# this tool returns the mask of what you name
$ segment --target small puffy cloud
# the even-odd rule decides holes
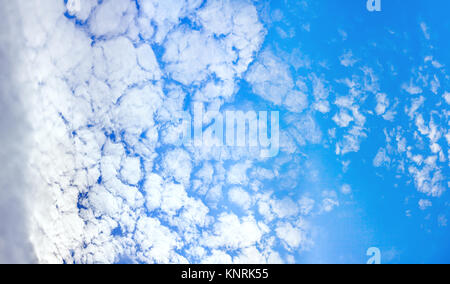
[[[316,100],[318,101],[322,100],[326,100],[329,96],[331,91],[330,92],[330,88],[326,85],[328,85],[328,82],[324,79],[314,74],[313,73],[310,77],[313,87],[313,94]],[[298,81],[297,85],[298,85],[300,81]]]
[[[137,185],[141,178],[141,166],[140,159],[136,157],[134,158],[128,157],[123,161],[121,173],[122,176],[128,184],[135,185]]]
[[[319,101],[314,104],[314,108],[318,111],[325,114],[326,113],[330,112],[330,105],[328,101]]]
[[[146,192],[146,206],[147,208],[150,212],[160,208],[162,200],[163,182],[163,178],[156,174],[150,174],[146,179],[144,187],[144,189]]]
[[[233,260],[231,256],[224,251],[218,250],[213,250],[211,254],[203,259],[201,262],[203,264],[232,264],[233,262]]]
[[[282,105],[287,94],[292,91],[295,85],[290,72],[289,66],[278,58],[269,50],[265,50],[261,55],[257,63],[252,66],[247,74],[246,79],[252,86],[253,92],[264,99],[273,103],[276,105]]]
[[[302,227],[302,223],[301,223],[294,226],[290,223],[282,223],[278,225],[275,231],[277,235],[284,243],[289,249],[294,250],[299,248],[304,245],[308,242],[308,238],[306,233]]]
[[[446,103],[450,105],[450,93],[449,92],[445,92],[444,95],[443,95],[446,102]]]
[[[333,121],[339,126],[345,128],[349,126],[350,124],[354,119],[348,112],[344,110],[337,114],[333,117]]]
[[[293,112],[300,113],[308,107],[308,100],[307,95],[301,92],[297,91],[292,91],[287,94],[285,99],[284,104],[289,111]]]
[[[322,212],[328,213],[332,211],[341,204],[338,201],[336,192],[332,191],[325,191],[323,194],[324,199],[322,200],[321,209]]]
[[[442,215],[438,216],[438,225],[441,227],[447,227],[448,221],[446,216],[445,215]]]
[[[230,190],[228,194],[228,197],[231,202],[241,207],[242,209],[247,210],[250,208],[252,202],[249,193],[242,189],[243,188],[235,187]]]
[[[227,179],[228,183],[236,185],[244,185],[248,184],[248,179],[247,172],[253,164],[249,161],[247,161],[247,162],[235,164],[236,165],[231,166],[229,170],[227,175]]]
[[[176,261],[175,249],[180,246],[179,237],[168,228],[162,225],[159,220],[153,218],[143,217],[137,222],[136,229],[135,239],[143,251],[138,253],[138,256],[144,261],[150,263],[168,263]]]
[[[354,64],[358,62],[358,60],[354,58],[353,53],[350,51],[348,51],[339,58],[342,65],[346,67],[353,67]]]
[[[301,145],[305,145],[308,143],[315,144],[319,144],[322,140],[322,132],[319,125],[316,120],[312,115],[308,114],[309,115],[303,115],[301,116],[295,115],[284,118],[291,126],[288,130],[291,136],[295,139],[297,143]]]
[[[410,118],[411,119],[413,119],[416,114],[417,116],[417,111],[423,106],[426,100],[425,97],[421,96],[419,98],[413,99],[410,107],[408,109],[408,106],[405,110]]]
[[[433,197],[439,197],[446,191],[446,187],[442,185],[445,179],[442,171],[433,164],[427,164],[421,168],[423,169],[413,166],[409,166],[408,170],[413,179],[415,184],[418,191]]]
[[[391,161],[386,151],[386,149],[382,148],[380,148],[376,156],[373,161],[373,165],[378,168],[379,167],[385,166],[389,166]]]
[[[278,218],[282,219],[292,217],[298,215],[299,211],[299,206],[290,198],[287,197],[281,200],[273,200],[272,205],[272,209],[274,213]]]
[[[426,210],[428,208],[432,206],[432,202],[429,200],[420,199],[418,205],[419,203],[419,208],[422,210]]]
[[[234,258],[234,264],[248,264],[250,263],[255,264],[282,264],[283,262],[279,254],[276,252],[270,250],[266,251],[259,251],[257,247],[253,246],[252,247],[244,248],[238,256]]]
[[[214,249],[223,248],[234,250],[245,248],[256,244],[260,242],[263,235],[263,232],[257,223],[254,217],[250,216],[239,219],[236,215],[224,213],[218,217],[212,232],[204,235],[202,241],[203,245]]]
[[[309,215],[312,211],[313,210],[315,205],[315,201],[313,199],[306,197],[302,197],[299,201],[300,211],[302,215]]]
[[[339,206],[339,202],[337,200],[330,198],[325,198],[322,202],[322,203],[321,207],[322,211],[327,213],[333,211],[335,207]]]
[[[103,36],[112,36],[122,34],[126,32],[128,28],[133,22],[137,14],[137,9],[134,1],[126,0],[104,0],[94,11],[92,16],[89,20],[89,27],[92,34],[98,37]],[[84,2],[79,5],[83,7]]]
[[[423,91],[420,87],[413,84],[413,82],[410,82],[410,84],[403,84],[402,87],[403,90],[412,95],[414,95],[421,94]]]
[[[341,191],[344,195],[348,195],[352,193],[352,189],[350,185],[346,184],[341,187]]]
[[[99,1],[93,0],[68,0],[66,5],[67,9],[67,12],[71,15],[82,21],[83,21],[87,20],[92,10],[97,6],[98,2]]]
[[[381,116],[382,115],[386,113],[386,111],[390,104],[386,94],[380,93],[381,94],[377,94],[376,98],[377,100],[376,113]]]
[[[173,177],[176,181],[184,184],[185,185],[189,184],[192,170],[192,164],[191,159],[188,153],[181,149],[176,149],[169,152],[165,155],[163,162],[163,166],[164,172],[167,177]]]
[[[165,185],[161,193],[161,210],[165,212],[169,215],[174,215],[185,205],[188,198],[187,194],[183,185],[170,183],[170,184]]]
[[[364,128],[358,126],[354,126],[353,128],[349,130],[347,134],[345,134],[342,140],[337,143],[336,148],[336,154],[339,155],[344,155],[348,153],[354,152],[358,152],[360,150],[360,146],[363,140],[363,139],[367,137],[367,135]]]

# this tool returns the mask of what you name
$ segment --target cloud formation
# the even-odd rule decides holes
[[[444,88],[447,76],[443,65],[431,56],[426,57],[422,66],[413,69],[412,78],[397,87],[407,99],[401,100],[383,91],[381,70],[366,65],[353,51],[347,51],[334,62],[347,71],[338,79],[327,74],[325,64],[311,71],[313,63],[304,55],[304,62],[291,62],[299,50],[287,55],[264,41],[268,31],[254,2],[245,0],[186,1],[122,0],[79,0],[79,7],[70,2],[49,0],[21,0],[14,2],[2,0],[0,60],[3,64],[0,71],[1,160],[6,162],[0,177],[0,212],[6,221],[0,230],[0,262],[83,263],[114,263],[118,262],[147,263],[271,263],[292,262],[294,255],[314,245],[309,218],[332,212],[345,204],[341,199],[352,197],[353,186],[341,183],[332,189],[320,188],[315,195],[307,194],[303,181],[320,181],[321,172],[307,163],[313,159],[304,150],[310,146],[330,150],[330,160],[337,160],[347,168],[351,165],[346,159],[368,145],[375,130],[385,135],[385,143],[378,145],[369,161],[378,170],[384,167],[409,180],[424,197],[417,204],[424,211],[446,192],[446,173],[450,135],[447,130],[448,112],[436,113],[427,105],[431,99],[435,106],[449,106],[449,94]],[[192,112],[195,103],[200,103],[205,111],[248,109],[263,105],[283,112],[279,155],[270,160],[260,157],[258,149],[176,146],[174,142],[182,133],[180,112]],[[251,88],[251,100],[235,101],[243,82]],[[199,125],[208,130],[212,122],[207,116]],[[370,129],[371,123],[382,123],[385,129]],[[410,129],[395,124],[400,120],[407,121]],[[446,215],[438,218],[442,227],[447,225]]]

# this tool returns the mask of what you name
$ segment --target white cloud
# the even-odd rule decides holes
[[[426,210],[428,208],[432,206],[432,202],[428,200],[420,199],[418,205],[419,203],[419,208],[422,210]]]
[[[446,190],[442,183],[445,179],[440,169],[437,169],[435,165],[426,165],[421,169],[411,165],[408,169],[414,180],[416,187],[418,191],[433,197],[440,197]]]
[[[227,179],[228,183],[238,185],[246,185],[248,184],[248,180],[247,171],[251,168],[252,164],[250,161],[246,161],[248,162],[240,163],[231,166],[227,174]]]
[[[233,262],[233,260],[231,256],[225,252],[220,250],[213,250],[211,255],[210,255],[206,257],[202,260],[202,264],[232,264]]]
[[[175,149],[165,155],[163,163],[164,172],[167,177],[173,177],[176,181],[186,185],[190,184],[190,179],[192,168],[192,163],[189,154],[185,151],[181,149]]]
[[[417,111],[423,106],[426,100],[423,96],[420,97],[412,100],[411,106],[412,107],[404,109],[410,118],[411,119],[413,119],[416,114],[417,116]]]
[[[28,217],[31,213],[24,197],[30,195],[31,183],[23,177],[27,175],[24,163],[29,159],[28,154],[23,152],[22,148],[30,144],[28,134],[30,127],[29,123],[24,115],[25,107],[16,98],[21,94],[15,85],[16,81],[13,70],[14,60],[17,56],[18,49],[16,43],[18,23],[9,16],[10,10],[17,9],[18,3],[14,1],[1,1],[2,9],[0,9],[0,60],[3,64],[0,68],[0,110],[1,114],[0,125],[1,140],[0,159],[5,164],[0,174],[0,213],[2,217],[2,225],[0,229],[0,263],[33,263],[37,261],[34,249],[29,239],[29,224]]]
[[[287,95],[285,99],[284,104],[287,108],[289,111],[294,112],[300,113],[308,107],[308,102],[307,95],[298,91],[292,91],[287,94]]]
[[[97,4],[99,2],[95,0],[69,0],[71,1],[67,1],[67,5],[66,6],[69,14],[74,16],[78,19],[82,21],[83,21],[87,20],[93,9]]]
[[[357,64],[358,60],[355,59],[352,52],[350,51],[348,51],[339,58],[342,65],[346,67],[353,67],[356,62]]]
[[[308,225],[295,221],[314,212],[327,213],[340,206],[336,193],[327,192],[318,201],[305,197],[296,202],[294,195],[280,199],[268,191],[277,186],[296,188],[298,173],[294,168],[280,177],[282,165],[272,172],[262,168],[253,161],[247,161],[251,155],[247,150],[222,149],[218,152],[201,149],[166,147],[179,134],[178,113],[192,101],[205,101],[212,110],[230,102],[238,89],[238,82],[244,75],[256,95],[289,111],[285,122],[289,125],[282,138],[290,165],[298,162],[299,146],[322,143],[322,125],[316,121],[316,111],[326,114],[330,112],[331,85],[321,76],[312,75],[295,81],[292,72],[313,66],[306,55],[291,66],[286,63],[288,56],[279,55],[269,48],[259,54],[258,61],[250,65],[263,42],[265,31],[252,1],[138,0],[139,13],[135,1],[104,0],[80,0],[81,9],[69,11],[79,21],[65,17],[64,1],[28,0],[20,3],[23,25],[2,24],[20,29],[11,31],[20,45],[9,49],[19,54],[8,54],[1,62],[13,61],[20,73],[14,80],[1,68],[1,108],[5,118],[0,124],[0,129],[12,134],[2,140],[1,158],[8,165],[0,180],[1,186],[12,190],[1,192],[2,200],[10,200],[18,208],[7,212],[27,225],[0,232],[0,240],[7,239],[10,249],[0,243],[0,262],[4,251],[16,251],[19,246],[30,250],[18,255],[20,261],[102,263],[118,262],[122,255],[136,262],[162,263],[209,262],[281,262],[280,255],[271,249],[282,243],[290,252],[309,245]],[[373,70],[366,67],[358,70],[365,74],[340,81],[349,88],[348,96],[336,98],[337,113],[331,118],[341,129],[330,131],[338,156],[358,151],[369,130],[365,128],[367,110],[363,105],[368,93],[378,94],[376,113],[386,119],[393,120],[397,103],[379,92],[378,78]],[[403,161],[420,191],[430,196],[441,196],[445,190],[444,147],[438,143],[446,131],[435,121],[417,113],[426,100],[422,97],[411,99],[411,107],[404,109],[418,129],[416,136],[428,139],[433,157],[413,155],[404,138],[398,140],[398,153],[411,153],[411,159]],[[426,87],[438,93],[442,78],[430,78],[429,85],[418,79],[402,87],[412,95],[419,95]],[[395,152],[395,146],[387,145],[374,161],[374,165],[400,163],[386,155]],[[228,200],[243,208],[248,217],[238,217],[224,206],[223,192],[228,193]],[[353,67],[356,61],[350,52],[341,57],[343,66]],[[30,108],[24,110],[11,98],[2,94],[8,92],[15,95]],[[22,202],[25,188],[32,188],[32,204]],[[28,143],[25,151],[18,150],[13,141]],[[30,185],[17,179],[17,174],[29,177]],[[342,187],[342,194],[351,194],[351,187]],[[5,212],[8,204],[0,201],[0,211]],[[312,101],[311,111],[301,115],[309,106],[308,95]],[[29,119],[29,126],[17,116]],[[267,225],[255,218],[262,216]],[[256,203],[259,211],[251,211]],[[27,243],[28,237],[33,245],[32,249]]]
[[[134,22],[137,12],[136,6],[134,2],[129,0],[106,0],[94,10],[93,14],[90,18],[89,23],[90,32],[97,37],[104,36],[112,36],[125,33],[130,26]],[[81,6],[86,3],[80,3]]]
[[[348,195],[352,193],[352,189],[350,185],[346,184],[341,187],[341,192],[346,195]]]
[[[410,82],[410,84],[406,84],[406,83],[402,85],[402,89],[408,93],[412,95],[414,95],[421,94],[423,91],[420,87],[413,84],[413,82]]]
[[[345,111],[341,111],[341,112],[337,114],[333,117],[333,121],[339,126],[344,128],[349,126],[350,124],[354,119],[354,118]]]
[[[146,192],[146,206],[149,211],[153,211],[157,209],[161,206],[162,199],[163,183],[163,179],[159,176],[155,174],[151,174],[147,177],[144,189]]]
[[[141,166],[140,159],[138,158],[133,158],[127,157],[123,162],[122,167],[121,174],[123,177],[128,183],[136,186],[141,179]]]
[[[321,211],[327,213],[331,212],[332,211],[337,207],[341,205],[340,204],[337,198],[337,196],[336,192],[332,191],[324,191],[323,194],[323,198],[321,206]]]
[[[355,126],[347,132],[349,133],[345,135],[344,136],[342,140],[343,141],[338,142],[336,146],[336,154],[339,155],[344,155],[348,153],[354,152],[358,152],[363,139],[367,137],[367,135],[365,132],[364,128],[356,126]]]
[[[320,101],[315,103],[314,108],[318,111],[322,113],[326,113],[330,112],[330,105],[328,101]]]
[[[263,235],[263,233],[253,217],[250,216],[244,217],[240,220],[236,215],[223,213],[216,221],[213,232],[202,237],[202,241],[203,245],[212,248],[225,248],[233,250],[252,246],[260,242]]]
[[[17,5],[18,14],[11,17],[23,16],[23,25],[3,25],[20,29],[13,35],[21,45],[11,57],[16,60],[17,70],[21,70],[18,95],[32,107],[27,110],[16,110],[31,122],[26,132],[31,141],[25,156],[16,155],[31,181],[33,204],[25,211],[9,213],[25,219],[21,224],[30,224],[30,228],[15,226],[14,241],[9,243],[21,262],[59,263],[63,262],[98,263],[117,262],[122,255],[134,261],[154,263],[187,262],[186,258],[176,253],[184,244],[199,243],[200,235],[198,228],[210,224],[209,208],[200,200],[190,197],[188,192],[195,165],[190,152],[180,149],[155,150],[162,144],[159,120],[170,123],[175,119],[174,114],[182,109],[185,95],[181,88],[165,86],[164,75],[185,84],[200,83],[205,85],[194,98],[208,101],[220,106],[220,97],[228,98],[235,93],[235,82],[247,69],[264,38],[264,27],[259,23],[256,9],[250,2],[217,1],[205,4],[198,10],[203,1],[138,1],[141,10],[138,14],[135,1],[108,1],[80,0],[80,8],[69,11],[79,21],[65,17],[66,8],[63,2],[29,0]],[[226,247],[249,247],[259,241],[263,233],[253,217],[237,219],[223,217],[213,231],[203,230]],[[218,183],[215,187],[205,191],[216,202],[221,199],[221,185],[227,174],[207,166],[196,177],[209,184]],[[200,32],[179,26],[180,18],[188,15],[204,28]],[[286,101],[293,110],[304,108],[304,97],[298,92]],[[164,45],[163,64],[158,63],[152,44]],[[230,182],[248,182],[248,177],[237,172]],[[10,131],[12,140],[28,142],[19,130],[17,135]],[[236,227],[235,239],[227,237],[228,223]],[[15,160],[1,151],[1,157],[15,168]],[[241,256],[258,259],[258,254],[249,249]],[[2,95],[2,107],[15,105]],[[15,244],[19,244],[28,251],[21,255]],[[1,251],[0,262],[6,255],[4,246],[0,245]],[[14,153],[3,138],[4,150]],[[8,178],[1,178],[11,186],[17,184]],[[1,193],[12,200],[17,200],[7,192]],[[33,245],[37,255],[27,243],[28,237]],[[7,87],[2,73],[2,90]],[[27,93],[33,94],[30,100],[25,99]],[[213,76],[221,81],[212,83]],[[17,210],[26,204],[17,204]],[[223,14],[219,19],[215,12]],[[15,113],[10,106],[12,118]],[[29,188],[21,183],[20,188]]]
[[[299,145],[305,145],[308,143],[315,144],[319,144],[322,140],[322,132],[318,124],[315,119],[312,115],[308,114],[309,115],[296,116],[298,115],[289,116],[285,117],[285,121],[291,126],[288,130],[289,133],[295,140]]]
[[[176,257],[175,249],[181,246],[179,237],[168,228],[164,226],[162,226],[159,220],[153,218],[143,217],[137,222],[135,239],[137,244],[142,248],[142,252],[138,252],[139,259],[148,263],[171,263],[176,262]]]
[[[233,188],[229,191],[228,196],[229,200],[242,208],[242,209],[247,210],[250,208],[252,202],[249,193],[244,190],[241,188],[236,187],[234,188]]]
[[[300,211],[302,215],[309,215],[312,211],[314,208],[315,202],[314,200],[307,197],[302,197],[299,202],[300,207]]]
[[[305,232],[302,228],[302,222],[300,222],[300,223],[294,226],[290,223],[280,223],[276,229],[277,236],[291,249],[297,249],[304,245],[309,241]]]
[[[290,73],[289,66],[274,55],[272,51],[266,50],[260,54],[259,61],[252,66],[247,74],[246,79],[252,86],[254,94],[255,93],[264,99],[273,103],[281,106],[287,94],[293,89],[295,85]]]
[[[274,213],[278,218],[283,219],[291,217],[297,216],[299,212],[299,208],[297,204],[290,198],[287,197],[281,200],[273,200],[271,206]]]
[[[385,149],[384,148],[380,148],[376,156],[373,161],[373,164],[375,167],[388,166],[390,165],[391,160],[388,155]]]
[[[426,23],[425,22],[421,22],[420,25],[420,27],[424,35],[427,40],[430,40],[430,36],[429,29]]]
[[[377,103],[376,110],[377,115],[382,115],[386,113],[386,111],[390,104],[386,94],[380,93],[381,94],[377,94],[376,99],[377,99]]]
[[[325,198],[322,202],[322,211],[327,213],[333,211],[335,207],[339,206],[339,202],[337,200],[330,198]]]
[[[440,227],[447,227],[448,221],[446,216],[445,215],[442,215],[438,216],[438,223]]]
[[[213,98],[221,96],[228,98],[234,94],[234,79],[241,76],[253,59],[254,54],[259,48],[264,37],[264,31],[262,26],[257,20],[256,9],[246,2],[216,1],[207,3],[197,14],[200,24],[204,26],[204,31],[189,31],[181,27],[168,35],[168,39],[165,44],[164,62],[167,64],[166,69],[175,80],[187,85],[204,81],[213,74],[219,79],[222,92],[215,93]],[[214,36],[225,37],[221,40],[215,40]],[[216,14],[222,14],[219,18]]]
[[[449,92],[445,92],[444,95],[443,95],[446,102],[446,103],[450,105],[450,93]]]

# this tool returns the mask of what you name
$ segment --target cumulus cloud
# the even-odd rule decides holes
[[[248,73],[246,79],[253,85],[253,91],[264,99],[273,103],[281,106],[286,96],[292,89],[295,85],[289,70],[289,66],[280,59],[275,56],[271,50],[265,50],[260,56],[259,61],[253,65]]]
[[[179,112],[185,110],[186,89],[192,89],[191,100],[207,102],[209,107],[219,107],[237,92],[236,82],[247,70],[263,42],[265,29],[259,21],[256,8],[250,1],[212,1],[202,5],[203,1],[102,1],[82,0],[74,2],[29,0],[21,2],[16,11],[8,10],[14,19],[24,21],[22,26],[17,25],[24,38],[20,48],[5,50],[2,43],[2,99],[3,115],[1,129],[11,135],[1,139],[4,146],[0,155],[11,167],[1,179],[2,211],[8,220],[24,226],[4,226],[0,232],[1,261],[56,263],[114,263],[126,259],[132,262],[163,263],[212,262],[283,262],[282,258],[272,250],[274,234],[263,221],[257,221],[251,209],[253,197],[246,188],[251,185],[254,191],[261,190],[258,179],[275,179],[275,173],[261,171],[251,174],[252,161],[236,163],[250,153],[243,151],[232,153],[226,148],[219,157],[200,149],[176,147],[172,143],[179,133]],[[306,92],[293,84],[284,94],[281,102],[290,112],[301,113],[308,105]],[[276,219],[291,218],[299,213],[296,201],[272,198],[271,207]],[[239,217],[219,207],[224,190],[228,190],[228,200],[248,211],[248,216]],[[16,91],[7,58],[23,58],[23,62],[17,61],[24,84]],[[11,171],[30,178],[32,205],[23,200],[26,179],[10,176]],[[20,148],[14,141],[29,142],[31,146]],[[25,101],[25,93],[34,95]],[[212,207],[220,212],[211,215]],[[13,22],[1,26],[12,27]],[[11,256],[13,248],[17,260]],[[240,186],[229,189],[228,185]]]
[[[348,67],[352,67],[356,62],[357,64],[358,60],[354,58],[353,53],[350,51],[348,51],[340,57],[340,61],[343,66]]]
[[[403,90],[412,95],[415,95],[420,94],[424,91],[418,86],[413,84],[415,83],[411,82],[408,84],[404,83],[402,87],[403,89]]]
[[[228,192],[229,200],[242,208],[242,209],[247,210],[250,208],[251,204],[251,198],[249,194],[244,190],[241,188],[233,188]]]
[[[368,67],[351,69],[358,62],[350,51],[338,59],[354,75],[342,80],[329,79],[323,74],[309,72],[314,63],[298,51],[285,56],[270,46],[261,51],[266,32],[253,1],[241,0],[200,1],[104,0],[55,1],[51,0],[21,0],[19,5],[1,0],[4,8],[1,12],[1,114],[0,128],[2,132],[0,156],[7,166],[0,179],[0,210],[8,225],[0,229],[0,262],[85,263],[111,263],[123,261],[157,263],[277,263],[296,260],[292,254],[312,244],[308,223],[300,219],[331,212],[340,205],[337,192],[326,191],[318,198],[299,191],[284,195],[284,189],[298,189],[300,185],[300,157],[308,145],[334,147],[337,157],[359,151],[364,140],[373,133],[366,122],[381,118],[395,123],[399,100],[382,93],[377,72]],[[219,110],[234,103],[242,79],[248,82],[255,97],[250,99],[286,111],[281,137],[282,156],[261,167],[250,149],[177,147],[175,142],[182,132],[181,111],[192,111],[193,102],[203,102],[205,110]],[[426,113],[424,93],[429,89],[438,95],[445,83],[441,76],[421,75],[400,87],[409,94],[403,111],[414,130],[411,134],[400,127],[385,131],[387,140],[372,162],[375,167],[386,166],[408,175],[419,191],[428,196],[440,197],[446,189],[446,141],[450,137],[440,122],[445,120],[442,115]],[[444,68],[435,59],[429,58],[424,61],[436,69]],[[344,96],[334,94],[334,82],[347,91]],[[373,104],[367,107],[366,101],[371,95],[376,97],[375,115]],[[352,194],[351,187],[347,185],[340,188],[342,195]],[[419,202],[420,209],[430,207],[427,199]],[[311,74],[299,78],[298,73],[305,71]],[[212,121],[208,120],[201,125],[206,129]],[[448,103],[448,93],[439,98]],[[293,60],[300,53],[301,59]]]
[[[386,94],[384,94],[380,93],[382,94],[377,94],[376,99],[377,99],[377,103],[376,110],[377,115],[381,115],[385,114],[388,107],[389,107],[390,103],[388,99]]]
[[[257,63],[254,64],[246,75],[246,79],[252,86],[253,92],[265,100],[270,102],[278,106],[284,106],[290,111],[296,113],[302,113],[308,106],[308,99],[303,90],[298,90],[290,72],[289,65],[275,55],[270,49],[265,49],[260,55]]]
[[[308,239],[305,232],[302,228],[305,224],[301,221],[297,224],[293,225],[289,223],[283,223],[279,225],[276,229],[277,236],[281,239],[288,248],[292,250],[297,249],[308,244]]]
[[[341,192],[346,195],[348,195],[352,193],[352,189],[350,185],[346,184],[341,187]]]
[[[386,152],[387,151],[383,148],[380,148],[376,156],[373,161],[373,165],[376,167],[387,166],[389,165],[391,160]]]
[[[419,203],[419,208],[422,210],[426,210],[428,208],[432,206],[432,202],[428,200],[420,199],[418,205]]]

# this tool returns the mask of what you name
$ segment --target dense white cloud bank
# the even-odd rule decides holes
[[[20,1],[11,13],[13,18],[21,20],[23,25],[17,25],[18,54],[8,54],[21,72],[13,79],[24,83],[18,86],[17,98],[23,100],[27,110],[16,109],[10,118],[21,112],[29,123],[30,146],[21,150],[3,149],[12,167],[27,166],[23,169],[30,182],[30,204],[20,201],[29,211],[19,210],[12,220],[20,218],[30,227],[18,228],[14,234],[30,249],[21,256],[21,262],[61,263],[110,263],[124,261],[154,263],[217,262],[282,262],[286,261],[272,248],[278,243],[284,243],[289,251],[303,248],[308,242],[306,224],[294,220],[301,215],[295,200],[284,199],[285,208],[276,205],[278,201],[266,194],[253,194],[262,189],[260,178],[274,179],[278,175],[269,170],[251,171],[253,155],[248,151],[223,148],[218,152],[213,149],[177,148],[170,143],[179,133],[177,113],[185,108],[185,99],[207,103],[217,109],[226,101],[230,101],[237,90],[236,81],[243,76],[262,44],[266,32],[252,3],[244,0],[221,1],[173,1],[81,0],[66,7],[64,1],[44,0]],[[294,112],[299,112],[307,106],[306,96],[297,91],[284,97],[284,104]],[[272,203],[270,218],[258,218],[257,204],[263,200]],[[244,211],[234,214],[224,205],[228,200]],[[7,85],[2,83],[2,100],[9,100]],[[3,240],[10,238],[5,234],[0,245],[3,255],[8,258]],[[2,188],[6,187],[10,179],[1,177]],[[2,192],[2,203],[13,192]],[[11,140],[26,140],[11,133]],[[280,221],[277,232],[269,230]],[[302,211],[311,211],[309,204]],[[249,160],[241,164],[237,160]]]
[[[21,147],[29,147],[30,143],[27,134],[30,130],[30,126],[23,115],[26,107],[26,97],[23,101],[18,95],[16,76],[20,75],[19,70],[15,67],[19,43],[15,38],[15,34],[19,32],[20,22],[10,14],[17,8],[16,3],[11,1],[0,1],[1,8],[0,13],[0,35],[0,60],[1,64],[0,71],[0,134],[1,139],[0,158],[3,167],[0,173],[0,213],[2,219],[0,229],[0,263],[28,263],[37,261],[28,233],[29,227],[29,221],[27,215],[31,213],[27,209],[28,204],[23,197],[30,195],[29,184],[24,167],[29,159],[28,153],[24,152]],[[12,27],[7,29],[2,27]]]

